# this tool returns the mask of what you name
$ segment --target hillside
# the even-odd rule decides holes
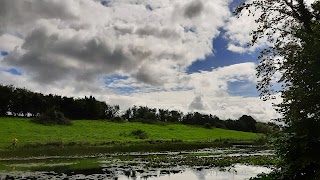
[[[74,120],[72,126],[47,126],[31,123],[30,119],[22,118],[9,118],[0,118],[0,125],[1,129],[0,134],[0,149],[4,149],[10,145],[12,139],[17,138],[18,140],[18,146],[41,143],[44,144],[54,142],[72,143],[70,142],[84,143],[97,144],[105,142],[118,141],[144,141],[130,135],[131,132],[139,129],[147,133],[147,138],[143,140],[171,140],[194,141],[208,141],[218,139],[224,139],[247,140],[257,139],[259,135],[254,133],[242,132],[230,130],[226,130],[217,128],[211,129],[207,129],[199,127],[189,126],[179,124],[157,125],[137,123],[116,123],[103,121],[83,120]]]

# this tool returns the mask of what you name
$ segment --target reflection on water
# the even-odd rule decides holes
[[[224,170],[216,168],[208,169],[203,169],[199,170],[193,169],[187,169],[184,171],[177,173],[165,174],[161,174],[161,172],[153,176],[150,176],[146,179],[150,180],[156,179],[159,180],[166,180],[170,179],[179,180],[209,180],[213,179],[218,180],[241,180],[248,179],[260,173],[265,172],[265,173],[270,172],[270,169],[265,167],[251,166],[236,164],[235,167],[228,169]],[[121,176],[120,175],[119,180],[134,180],[145,179],[147,178],[146,177],[142,175],[138,175],[135,177],[131,177]]]
[[[1,172],[0,179],[108,179],[131,180],[138,180],[142,179],[155,180],[153,179],[162,180],[167,180],[171,179],[178,180],[209,180],[213,179],[218,180],[241,180],[248,179],[260,173],[264,172],[266,173],[270,171],[270,169],[265,167],[251,166],[237,164],[233,167],[224,169],[215,168],[207,169],[200,169],[188,168],[184,170],[153,170],[149,171],[139,170],[134,171],[129,169],[125,170],[124,169],[120,170],[113,171],[112,169],[102,169],[101,171],[97,171],[97,169],[89,169],[85,171],[72,172],[59,174],[54,172],[12,172],[6,175]]]
[[[233,150],[227,149],[223,150],[219,149],[208,149],[192,152],[179,153],[155,154],[154,153],[144,154],[119,155],[100,157],[74,157],[64,158],[62,157],[38,159],[22,159],[0,160],[0,180],[7,179],[117,179],[124,180],[155,179],[166,180],[170,179],[179,180],[207,180],[211,179],[220,180],[239,180],[248,179],[262,172],[267,173],[272,169],[266,167],[245,165],[241,164],[235,164],[231,167],[219,168],[215,168],[208,166],[200,166],[183,164],[179,166],[176,165],[167,167],[163,164],[156,168],[156,166],[151,167],[153,158],[176,160],[182,157],[191,157],[198,156],[205,159],[215,157],[217,158],[251,154],[255,156],[259,155],[265,155],[268,151],[255,151]]]

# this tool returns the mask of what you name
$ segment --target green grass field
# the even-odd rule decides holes
[[[58,142],[69,143],[73,142],[78,143],[84,143],[97,144],[105,142],[117,141],[121,142],[130,141],[145,141],[143,140],[137,139],[132,136],[124,136],[123,133],[129,133],[133,130],[141,129],[147,133],[149,137],[144,140],[180,140],[189,142],[202,141],[212,141],[216,139],[254,140],[260,138],[259,134],[220,129],[219,128],[207,129],[199,127],[188,126],[179,124],[156,125],[137,123],[115,123],[103,121],[81,120],[73,121],[73,126],[47,126],[31,123],[30,119],[22,118],[0,118],[0,149],[4,149],[10,146],[12,139],[17,138],[18,140],[18,146],[22,146],[30,144],[35,144],[39,143],[44,144],[52,142]]]

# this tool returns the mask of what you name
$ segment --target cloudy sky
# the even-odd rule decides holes
[[[10,84],[46,94],[51,93],[66,96],[82,97],[91,95],[110,104],[118,104],[124,109],[134,105],[145,105],[152,107],[180,110],[184,112],[195,111],[214,114],[222,118],[237,118],[244,114],[248,114],[261,121],[267,121],[278,116],[272,107],[272,102],[265,102],[259,99],[255,86],[257,81],[255,68],[258,64],[257,57],[261,48],[266,44],[262,41],[253,47],[245,46],[250,39],[249,33],[256,25],[252,16],[244,16],[239,19],[232,17],[232,11],[243,0],[0,0],[0,84]]]

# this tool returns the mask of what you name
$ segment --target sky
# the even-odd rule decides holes
[[[266,122],[281,116],[272,108],[272,103],[279,103],[281,99],[270,101],[262,101],[255,87],[258,80],[256,76],[257,57],[261,49],[267,45],[262,39],[254,46],[248,47],[247,43],[251,40],[250,33],[257,26],[254,21],[255,17],[245,15],[239,18],[233,17],[232,11],[243,0],[107,0],[0,0],[0,84],[11,85],[46,94],[50,93],[65,96],[81,97],[93,95],[98,99],[112,105],[117,104],[124,110],[134,105],[175,110],[179,110],[183,112],[198,112],[216,115],[222,119],[236,119],[245,114],[250,115],[259,121]]]

